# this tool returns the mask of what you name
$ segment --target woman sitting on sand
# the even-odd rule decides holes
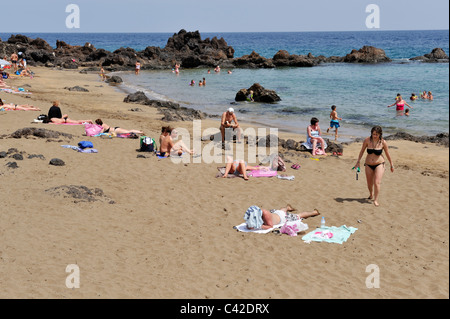
[[[2,108],[7,111],[15,110],[32,111],[41,111],[40,109],[28,104],[23,105],[11,104],[13,103],[6,104],[5,105],[1,98],[0,101],[0,108]]]
[[[95,123],[103,127],[101,133],[105,133],[124,134],[132,133],[139,134],[143,134],[143,132],[138,130],[128,130],[118,127],[114,127],[114,128],[104,123],[103,122],[101,119],[97,119],[96,118]]]
[[[384,151],[390,163],[391,172],[394,172],[394,166],[389,153],[389,149],[386,141],[382,137],[382,128],[379,126],[374,126],[371,131],[371,136],[366,138],[363,143],[358,159],[354,167],[359,169],[360,165],[360,161],[366,149],[367,149],[367,154],[364,166],[365,166],[365,171],[369,193],[368,199],[373,200],[374,206],[379,206],[378,199],[381,185],[381,181],[385,170],[385,160],[382,154]]]
[[[226,178],[227,178],[229,173],[234,174],[238,176],[242,173],[244,180],[249,180],[248,176],[247,175],[247,170],[270,170],[270,168],[269,167],[257,166],[248,166],[246,162],[242,160],[233,160],[232,156],[227,156],[227,162],[224,175],[221,177]]]
[[[319,124],[319,120],[315,117],[313,117],[310,122],[312,124],[307,127],[307,142],[312,148],[312,154],[313,156],[318,155],[327,155],[325,151],[327,147],[327,144],[321,136],[322,134]],[[319,143],[321,148],[319,149],[318,147]]]
[[[248,229],[261,229],[265,230],[273,228],[276,225],[283,224],[288,221],[295,221],[304,219],[320,215],[319,211],[315,209],[311,212],[304,212],[297,214],[289,213],[296,210],[289,204],[285,207],[281,208],[277,210],[272,210],[268,211],[257,206],[252,206],[248,208],[244,216]]]

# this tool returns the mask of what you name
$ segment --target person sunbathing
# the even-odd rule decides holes
[[[32,111],[41,111],[40,109],[28,104],[21,105],[13,104],[14,103],[5,104],[0,98],[0,108],[2,108],[7,111],[15,110]]]
[[[265,230],[273,228],[276,225],[283,224],[288,221],[295,221],[304,219],[320,215],[319,211],[315,209],[311,212],[304,212],[297,214],[290,213],[297,210],[288,204],[284,207],[276,210],[266,210],[261,208],[257,206],[252,206],[248,208],[244,216],[248,229],[261,229]]]
[[[238,176],[242,173],[244,180],[248,180],[247,171],[250,170],[270,170],[270,168],[269,167],[257,166],[248,166],[246,162],[242,160],[233,160],[232,156],[227,156],[227,162],[224,175],[221,177],[226,178],[227,178],[229,173],[234,174]]]
[[[54,118],[56,117],[49,119],[50,120],[46,123],[63,124],[87,124],[85,123],[93,124],[93,121],[91,120],[74,120],[70,119],[67,115],[65,115],[61,118]]]
[[[46,123],[63,124],[69,123],[67,124],[81,124],[86,123],[93,124],[92,120],[73,120],[69,118],[67,114],[62,114],[62,112],[59,106],[59,101],[53,101],[52,106],[49,110],[48,113],[47,118],[42,122]]]
[[[114,127],[114,128],[104,123],[103,122],[101,119],[96,119],[95,123],[103,127],[101,133],[105,133],[124,134],[132,133],[139,134],[143,134],[143,132],[138,130],[128,130],[118,127]]]

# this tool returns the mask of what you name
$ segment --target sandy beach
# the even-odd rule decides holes
[[[0,191],[2,202],[0,229],[0,298],[50,298],[239,299],[449,299],[449,148],[429,143],[417,143],[401,140],[388,141],[396,170],[392,174],[387,168],[382,182],[379,208],[367,199],[368,193],[363,168],[357,181],[353,169],[362,143],[346,145],[342,156],[312,157],[309,152],[279,151],[285,155],[288,175],[295,175],[294,181],[275,178],[215,178],[222,163],[174,163],[169,159],[160,159],[148,153],[146,158],[138,158],[139,139],[85,137],[83,125],[59,125],[32,123],[39,114],[46,114],[53,100],[59,100],[62,111],[74,119],[101,119],[109,125],[141,130],[157,140],[163,125],[192,130],[192,122],[163,122],[156,108],[122,102],[126,94],[102,81],[97,74],[82,74],[77,70],[56,70],[34,67],[35,78],[12,78],[6,84],[28,89],[32,95],[0,93],[0,99],[17,104],[30,104],[41,108],[42,112],[22,111],[0,112],[0,152],[16,148],[0,161]],[[302,237],[320,225],[320,217],[305,219],[309,229],[296,236],[237,232],[233,227],[244,222],[243,216],[248,206],[255,205],[268,209],[280,208],[289,203],[299,211],[318,209],[328,225],[356,227],[357,231],[343,244],[303,241]],[[51,139],[35,137],[11,138],[11,133],[29,126],[72,134],[72,138]],[[92,192],[91,201],[65,196],[62,187],[87,187]],[[66,266],[75,264],[80,269],[80,288],[68,288]],[[81,140],[91,141],[98,154],[80,153],[60,145],[76,145]],[[368,265],[377,265],[379,270],[379,289],[366,286]],[[219,127],[219,119],[202,120],[202,129]],[[305,136],[279,132],[280,138],[305,141]],[[65,166],[48,165],[52,158],[63,159]],[[86,88],[90,92],[74,92],[64,88],[78,86]],[[290,169],[292,163],[301,163],[301,170]],[[17,162],[17,168],[8,167],[9,162]],[[21,152],[23,160],[11,158]],[[138,106],[143,112],[129,111]]]

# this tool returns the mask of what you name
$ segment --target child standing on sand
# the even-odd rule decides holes
[[[336,107],[337,106],[333,105],[331,106],[332,112],[331,110],[330,117],[331,121],[330,122],[330,126],[327,130],[327,133],[330,132],[328,131],[334,127],[335,127],[335,139],[337,142],[338,134],[338,129],[340,126],[339,121],[343,119],[341,118],[339,118],[337,114]]]

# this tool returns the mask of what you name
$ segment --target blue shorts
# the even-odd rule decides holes
[[[330,123],[330,128],[334,128],[332,127],[339,128],[340,126],[339,121],[335,120],[331,120]]]

